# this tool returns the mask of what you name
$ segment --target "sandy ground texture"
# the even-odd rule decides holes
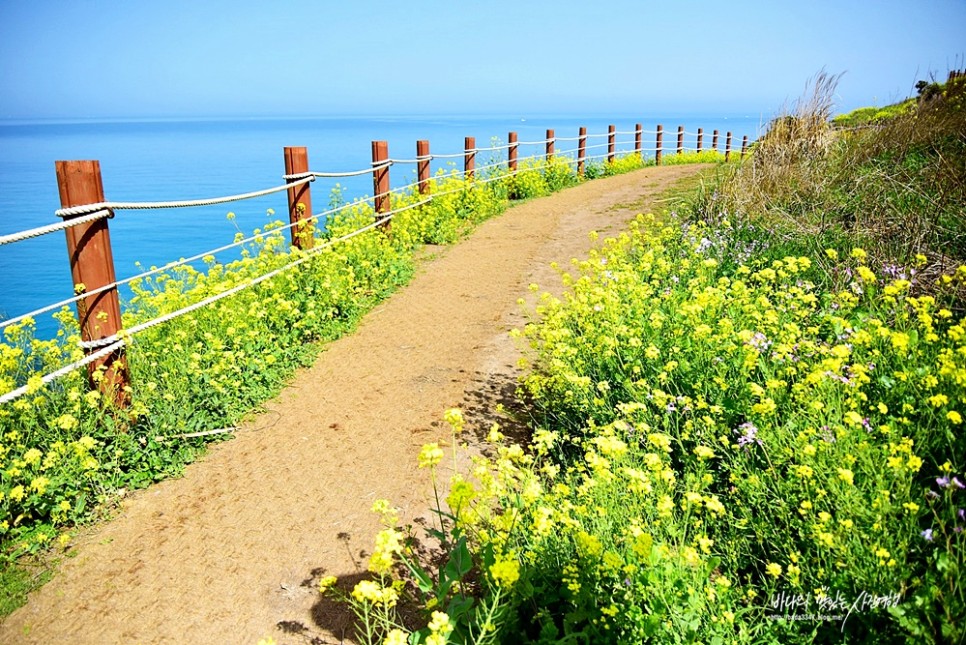
[[[416,456],[421,444],[446,438],[448,430],[441,421],[445,409],[459,406],[478,430],[486,427],[497,403],[512,398],[520,350],[506,333],[524,322],[517,300],[529,297],[528,283],[559,292],[560,280],[548,264],[585,256],[592,245],[588,233],[617,234],[636,213],[653,207],[649,200],[677,179],[697,172],[697,165],[647,169],[587,183],[552,196],[520,204],[484,224],[459,245],[437,250],[409,285],[368,314],[354,333],[329,345],[311,368],[299,372],[285,391],[231,440],[212,447],[205,457],[188,467],[182,478],[167,481],[126,497],[116,517],[79,537],[55,577],[0,625],[0,643],[251,643],[270,636],[282,644],[350,642],[351,626],[344,611],[319,597],[316,584],[323,575],[336,575],[347,588],[363,578],[378,519],[369,509],[374,499],[387,498],[400,508],[404,523],[426,516],[431,493],[426,472],[416,469]]]

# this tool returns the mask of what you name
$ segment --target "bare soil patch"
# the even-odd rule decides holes
[[[425,473],[415,467],[420,445],[447,437],[441,416],[448,407],[461,407],[475,428],[487,428],[497,402],[512,403],[519,351],[506,332],[524,323],[517,299],[531,297],[528,284],[559,292],[561,281],[549,264],[584,256],[592,246],[589,231],[614,234],[674,181],[697,172],[700,166],[668,166],[589,182],[549,197],[520,204],[484,224],[458,246],[436,249],[408,286],[368,314],[354,333],[328,345],[312,368],[301,371],[283,393],[232,440],[212,447],[204,458],[188,467],[183,478],[164,482],[126,498],[116,517],[79,538],[55,577],[0,625],[0,643],[252,643],[270,635],[280,643],[339,643],[350,636],[346,613],[321,601],[316,584],[323,575],[335,575],[348,587],[363,578],[378,519],[369,509],[374,499],[385,497],[401,508],[401,520],[413,522],[426,514],[431,493]]]

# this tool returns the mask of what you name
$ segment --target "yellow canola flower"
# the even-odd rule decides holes
[[[657,510],[660,517],[670,517],[674,509],[674,503],[671,497],[667,495],[663,495],[658,501],[656,505]]]
[[[516,583],[519,578],[519,562],[511,555],[509,556],[497,556],[496,561],[489,569],[490,576],[497,585],[505,589],[510,589]]]
[[[845,482],[849,485],[853,485],[853,472],[849,469],[838,468],[837,470],[839,479]]]
[[[383,642],[383,645],[407,645],[409,641],[409,637],[407,633],[397,628],[391,630],[386,636]]]
[[[320,581],[319,586],[319,590],[321,594],[325,594],[328,590],[335,586],[338,580],[335,576],[324,576]]]
[[[370,558],[369,570],[378,574],[387,574],[390,570],[394,562],[394,555],[401,553],[402,549],[401,535],[396,529],[388,528],[379,532],[376,537],[376,542],[373,554]]]
[[[860,266],[856,269],[859,276],[864,282],[872,284],[876,282],[877,280],[876,276],[873,271],[872,271],[865,266]]]
[[[774,578],[778,578],[782,572],[782,566],[776,563],[771,562],[766,565],[766,573]]]
[[[424,468],[428,467],[431,468],[437,465],[442,459],[444,455],[443,451],[439,446],[438,441],[423,445],[418,457],[418,468]]]
[[[354,588],[351,594],[356,601],[376,604],[381,604],[387,607],[394,607],[398,599],[398,593],[391,587],[383,587],[377,583],[371,580],[361,580]]]
[[[465,422],[461,410],[454,408],[449,408],[444,414],[444,419],[452,428],[455,433],[460,433],[463,429]]]
[[[693,451],[696,456],[701,460],[708,460],[714,458],[715,454],[712,449],[702,445],[698,445]]]
[[[442,635],[444,638],[443,643],[445,643],[445,637],[449,635],[452,632],[453,628],[450,618],[446,613],[438,611],[433,611],[428,626],[433,635]]]

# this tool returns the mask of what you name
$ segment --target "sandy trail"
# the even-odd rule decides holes
[[[334,574],[348,586],[362,578],[379,519],[369,511],[373,499],[387,498],[400,508],[403,522],[425,515],[430,494],[425,472],[415,468],[420,445],[447,436],[440,418],[447,407],[463,407],[469,420],[483,427],[497,402],[512,395],[519,353],[506,331],[523,323],[517,299],[528,296],[527,285],[535,281],[542,289],[559,290],[559,280],[548,264],[586,255],[592,244],[588,232],[616,233],[657,194],[678,179],[698,172],[699,166],[669,166],[593,181],[545,198],[521,204],[480,226],[470,237],[424,263],[412,283],[367,315],[354,333],[329,345],[311,368],[299,372],[285,391],[231,441],[215,445],[179,479],[167,481],[127,497],[116,517],[80,537],[54,579],[31,595],[29,602],[0,623],[0,643],[254,643],[269,635],[281,643],[337,643],[349,636],[345,615],[320,600],[317,579]]]

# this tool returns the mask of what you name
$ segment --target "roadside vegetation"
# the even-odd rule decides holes
[[[468,182],[455,173],[441,173],[432,181],[433,201],[397,214],[388,229],[377,228],[328,248],[293,270],[135,337],[126,354],[133,385],[130,408],[119,410],[112,405],[113,396],[89,390],[85,370],[79,370],[49,385],[42,385],[39,376],[82,357],[73,310],[65,308],[56,315],[61,327],[55,340],[38,339],[31,320],[7,327],[0,338],[0,393],[27,384],[30,393],[0,407],[0,575],[1,616],[23,603],[26,593],[49,576],[47,560],[70,547],[71,528],[110,513],[114,503],[129,491],[177,474],[203,451],[206,443],[230,437],[232,428],[280,390],[297,367],[310,364],[325,343],[351,330],[363,314],[413,276],[419,245],[454,243],[480,222],[506,209],[514,201],[549,194],[580,182],[571,162],[560,156],[548,164],[541,160],[522,161],[517,175],[496,168]],[[302,257],[289,244],[289,234],[270,211],[265,225],[237,259],[224,263],[210,256],[202,268],[177,267],[133,284],[133,295],[123,306],[124,325],[128,328],[239,285]],[[373,223],[374,214],[369,203],[359,203],[326,222],[317,232],[316,246]],[[594,164],[597,176],[629,171],[649,163],[634,155],[611,164]],[[394,209],[416,204],[424,198],[414,191],[394,196]],[[336,191],[331,205],[342,205],[342,195]],[[680,161],[699,160],[683,154]]]
[[[563,299],[546,295],[519,336],[529,346],[530,368],[520,384],[534,430],[524,446],[510,442],[494,425],[484,454],[460,471],[464,419],[458,409],[447,412],[452,439],[425,446],[417,459],[439,489],[432,531],[443,552],[432,564],[419,559],[412,546],[426,537],[398,524],[389,500],[376,502],[386,527],[377,537],[369,565],[373,578],[349,587],[334,577],[322,580],[321,592],[343,598],[358,614],[361,643],[390,643],[949,643],[966,641],[966,432],[966,246],[966,122],[962,78],[862,129],[840,131],[830,122],[835,77],[819,76],[812,92],[790,113],[776,120],[742,165],[721,169],[673,213],[640,216],[630,228],[569,269]]]

